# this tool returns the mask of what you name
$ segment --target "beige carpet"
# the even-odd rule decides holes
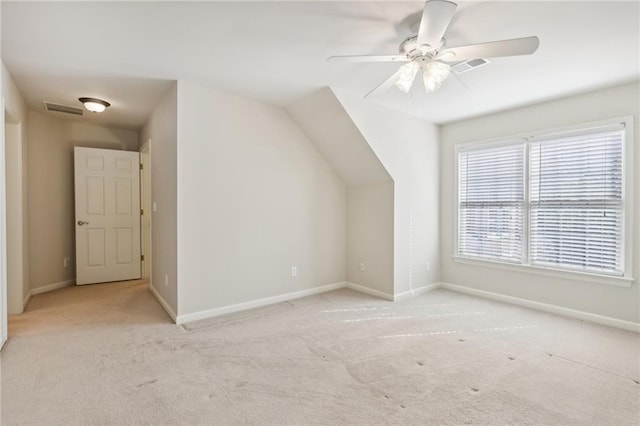
[[[34,297],[25,314],[10,318],[10,339],[2,353],[2,424],[154,425],[229,424],[592,424],[613,425],[640,423],[639,335],[442,290],[394,303],[376,299],[346,289],[182,326],[174,326],[142,282],[72,287]]]

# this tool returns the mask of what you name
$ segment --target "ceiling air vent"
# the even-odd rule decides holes
[[[73,107],[64,105],[57,104],[49,102],[44,102],[45,109],[48,111],[57,112],[79,116],[83,116],[84,112],[82,108]]]
[[[486,59],[479,58],[477,59],[471,59],[457,64],[453,66],[452,65],[452,69],[456,74],[460,74],[485,65],[490,63],[490,61]]]

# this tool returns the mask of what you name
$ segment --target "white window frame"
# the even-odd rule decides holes
[[[634,121],[633,116],[625,116],[542,131],[515,135],[503,138],[461,143],[456,144],[454,150],[454,194],[453,201],[455,214],[454,229],[453,256],[454,262],[530,273],[558,278],[618,286],[623,287],[630,287],[634,281],[633,274],[633,264],[634,218],[633,214],[634,200]],[[623,180],[622,196],[623,206],[623,220],[622,224],[624,269],[624,275],[620,276],[583,271],[555,268],[529,264],[529,221],[530,211],[529,186],[529,149],[528,144],[530,140],[551,137],[564,133],[574,133],[602,127],[610,126],[623,123],[625,130],[625,139],[623,143],[623,162],[622,166]],[[524,158],[525,164],[525,205],[523,234],[523,264],[465,256],[460,254],[458,245],[459,239],[458,160],[460,151],[472,149],[504,146],[519,142],[526,145]]]

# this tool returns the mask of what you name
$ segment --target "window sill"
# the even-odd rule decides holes
[[[586,272],[561,270],[557,269],[511,263],[489,260],[465,257],[457,255],[452,255],[454,262],[465,264],[508,270],[571,280],[629,288],[635,280],[629,277],[619,277]]]

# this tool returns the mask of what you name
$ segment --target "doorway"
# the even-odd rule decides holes
[[[7,319],[8,315],[19,314],[23,312],[28,296],[29,269],[28,256],[28,219],[27,178],[25,127],[20,114],[13,114],[9,111],[3,109],[0,129],[2,144],[0,160],[0,209],[1,223],[0,237],[2,241],[0,251],[2,262],[0,266],[0,281],[2,286],[0,310],[2,317],[2,322],[0,344],[8,337]]]
[[[6,213],[5,196],[5,161],[4,156],[5,134],[4,128],[5,122],[5,100],[1,97],[0,104],[2,111],[0,118],[0,140],[3,144],[0,148],[0,349],[3,347],[8,335],[7,328],[7,303],[6,258],[6,222],[5,217]]]
[[[7,286],[7,313],[10,315],[23,313],[26,296],[25,286],[27,270],[25,260],[28,255],[25,250],[25,203],[26,193],[23,180],[23,152],[22,123],[13,121],[9,115],[5,113],[4,141],[5,193],[6,230],[7,266],[6,272]]]

